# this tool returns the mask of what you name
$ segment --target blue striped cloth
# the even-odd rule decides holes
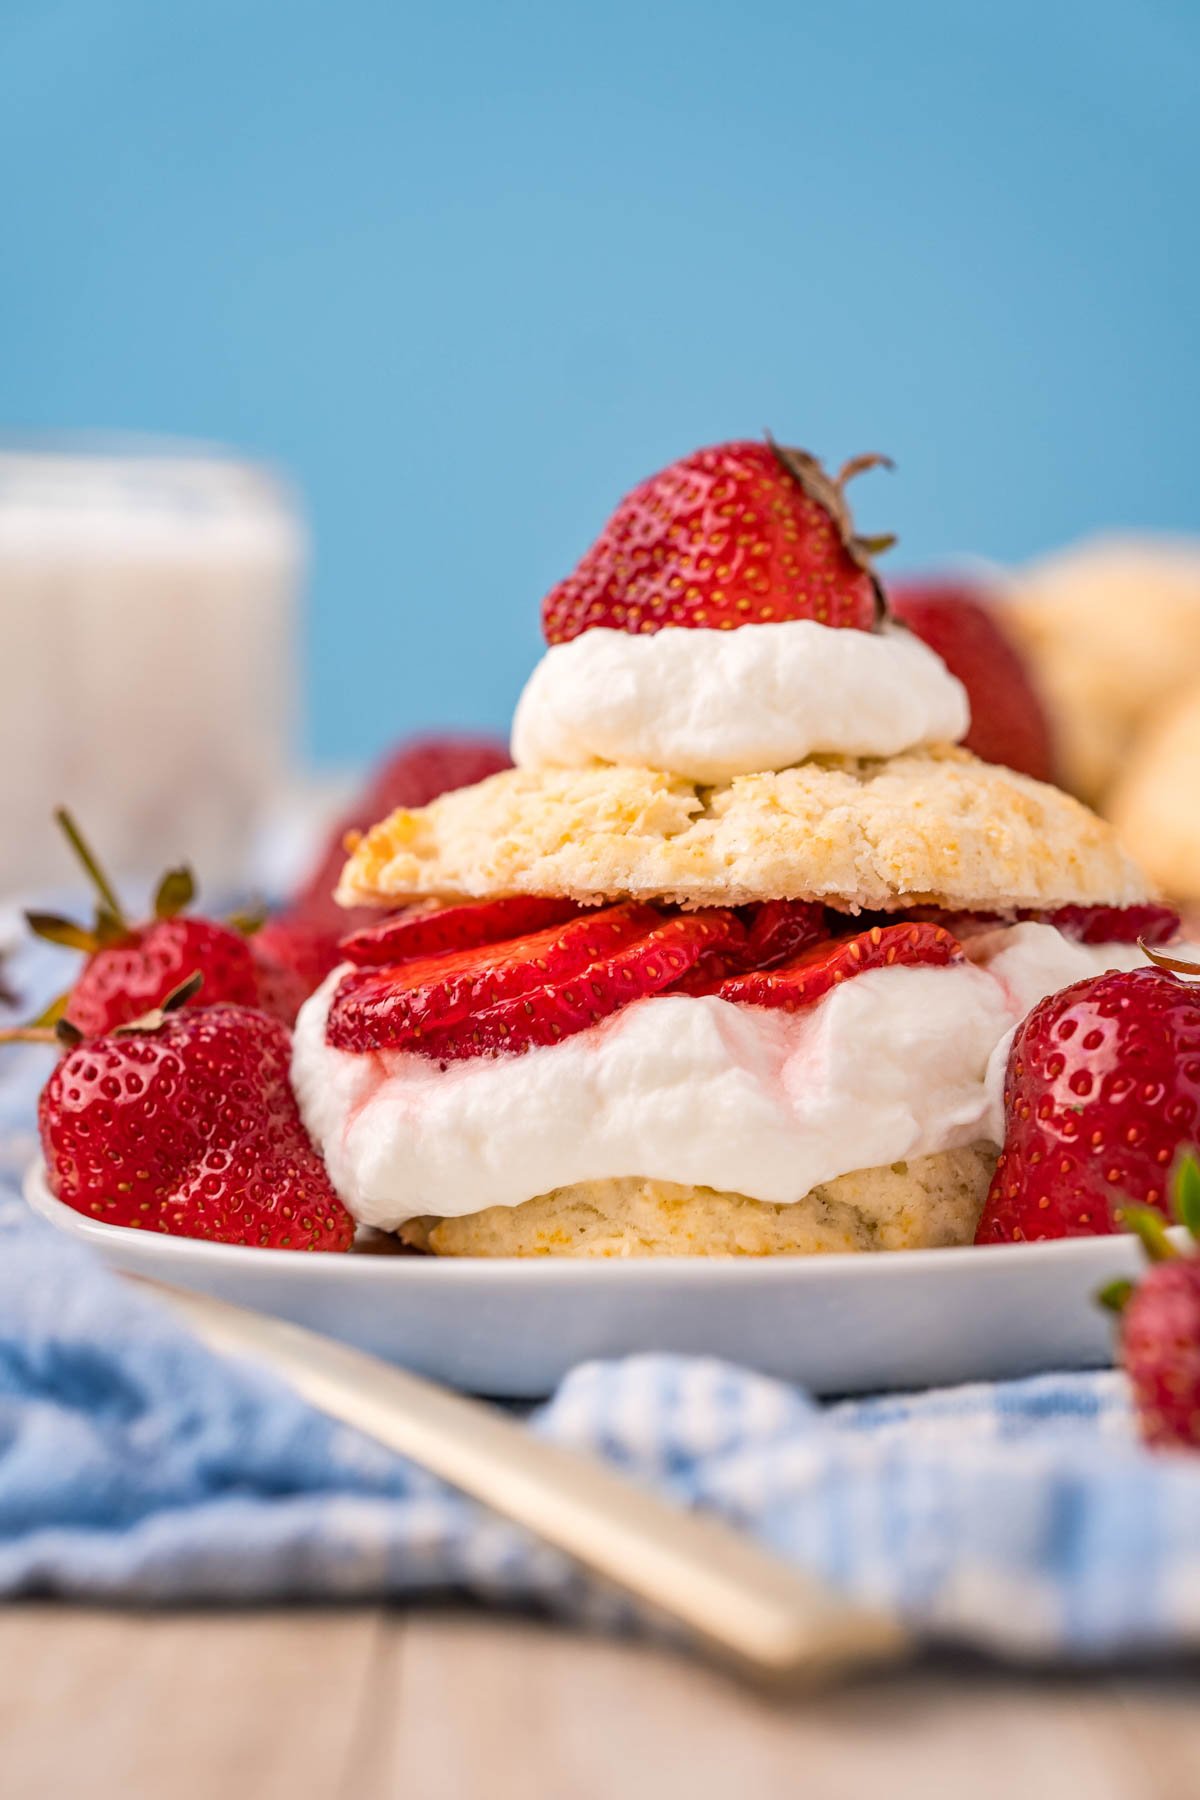
[[[12,1050],[0,1061],[0,1595],[40,1593],[146,1601],[405,1596],[452,1588],[499,1603],[534,1602],[591,1623],[630,1624],[629,1615],[563,1560],[363,1438],[322,1418],[269,1378],[205,1352],[152,1302],[125,1289],[87,1253],[28,1215],[16,1186],[34,1147],[33,1106],[45,1053]],[[784,1385],[714,1361],[645,1356],[575,1369],[529,1428],[602,1457],[688,1506],[711,1509],[856,1596],[893,1604],[921,1635],[1020,1655],[1077,1659],[1200,1646],[1200,1456],[1146,1454],[1136,1445],[1120,1376],[1072,1375],[822,1406]]]

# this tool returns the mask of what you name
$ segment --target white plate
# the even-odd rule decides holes
[[[25,1178],[26,1199],[40,1217],[96,1250],[114,1268],[182,1284],[300,1323],[469,1391],[525,1399],[546,1395],[570,1367],[583,1359],[659,1351],[714,1355],[798,1383],[819,1395],[917,1387],[1110,1363],[1112,1324],[1093,1299],[1097,1288],[1114,1277],[1138,1272],[1141,1249],[1131,1237],[1066,1240],[1038,1245],[787,1258],[656,1258],[622,1260],[442,1259],[361,1251],[347,1255],[258,1250],[114,1227],[89,1220],[51,1197],[39,1164]]]

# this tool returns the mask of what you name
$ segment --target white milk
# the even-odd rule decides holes
[[[264,811],[289,774],[295,711],[296,603],[305,560],[304,528],[287,489],[265,470],[190,446],[95,445],[84,439],[0,448],[0,892],[63,880],[69,867],[49,817],[55,804],[67,803],[112,869],[147,873],[186,858],[209,888],[244,873]]]

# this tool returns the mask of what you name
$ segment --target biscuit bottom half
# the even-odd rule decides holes
[[[844,1175],[818,1186],[795,1204],[770,1204],[730,1192],[635,1177],[584,1182],[551,1191],[515,1207],[494,1207],[457,1218],[419,1217],[400,1227],[399,1235],[410,1247],[442,1256],[521,1257],[609,1257],[695,1255],[757,1256],[881,1251],[963,1245],[972,1241],[997,1157],[993,1145],[980,1144]]]

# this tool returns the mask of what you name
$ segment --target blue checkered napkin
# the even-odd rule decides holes
[[[125,1288],[85,1251],[28,1215],[15,1181],[34,1150],[34,1099],[46,1065],[41,1051],[7,1053],[0,1065],[0,1594],[48,1593],[144,1600],[394,1596],[454,1587],[497,1601],[536,1600],[579,1617],[622,1618],[565,1561],[355,1434],[322,1418],[263,1374],[213,1358],[151,1301]],[[1020,1654],[1084,1658],[1200,1645],[1200,1457],[1148,1455],[1136,1446],[1118,1375],[1066,1375],[820,1407],[787,1386],[710,1360],[644,1357],[577,1368],[530,1424],[549,1437],[593,1452],[684,1503],[711,1509],[852,1593],[894,1604],[920,1633]]]

